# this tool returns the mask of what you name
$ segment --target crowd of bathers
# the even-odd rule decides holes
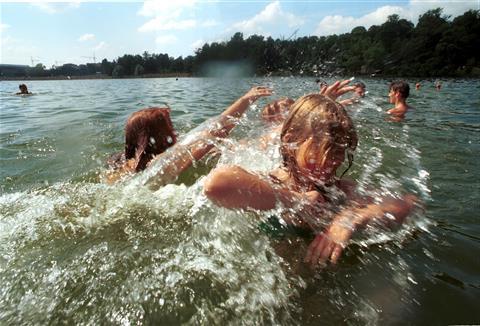
[[[337,262],[354,234],[369,224],[388,226],[402,223],[412,212],[418,203],[418,199],[413,193],[374,198],[358,193],[356,182],[345,176],[352,165],[359,137],[346,107],[359,102],[366,93],[366,84],[354,83],[349,79],[331,84],[319,83],[320,90],[295,99],[282,98],[265,105],[260,118],[270,125],[268,135],[261,137],[261,143],[275,141],[280,144],[281,164],[267,174],[249,170],[237,165],[220,165],[213,168],[204,180],[203,193],[216,206],[234,210],[240,209],[258,212],[283,207],[282,223],[312,232],[312,239],[305,254],[305,263],[314,266]],[[160,184],[166,184],[184,172],[195,162],[214,152],[216,140],[228,137],[238,120],[258,98],[272,96],[272,88],[257,85],[239,98],[215,119],[211,126],[189,141],[179,143],[170,116],[170,108],[148,108],[133,113],[127,120],[125,130],[125,150],[108,158],[109,169],[105,179],[110,183],[120,182],[146,169],[155,162],[162,161],[162,172],[156,175]],[[403,81],[390,83],[389,100],[396,106],[386,112],[394,117],[403,118],[410,107],[406,103],[409,93],[409,84]],[[353,98],[340,100],[341,95],[354,92]]]

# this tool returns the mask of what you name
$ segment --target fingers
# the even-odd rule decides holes
[[[318,265],[325,266],[329,260],[332,264],[336,264],[341,256],[344,249],[343,245],[332,240],[325,234],[321,234],[316,236],[312,242],[307,250],[307,253],[304,261],[308,264],[313,268]]]
[[[339,88],[341,88],[347,85],[351,82],[351,79],[346,79],[348,80],[344,80],[340,82],[339,83]]]
[[[320,87],[320,93],[321,95],[325,95],[325,93],[328,87],[328,85],[324,85]]]
[[[305,260],[306,263],[314,263],[315,261],[316,260],[312,260],[312,256],[313,256],[317,247],[322,240],[323,238],[323,234],[319,234],[321,235],[317,235],[310,245],[309,244],[309,249],[308,247],[307,252]]]
[[[351,79],[341,81],[337,81],[331,85],[330,86],[326,85],[320,88],[320,95],[324,95],[330,97],[335,100],[338,97],[346,93],[354,90],[356,88],[353,86],[347,86],[351,81]]]
[[[342,253],[344,248],[343,247],[342,245],[338,244],[337,244],[333,250],[332,254],[331,255],[331,262],[334,264],[336,264]]]
[[[271,88],[264,86],[256,86],[258,87],[254,87],[251,89],[259,93],[269,93],[271,94],[273,90]]]
[[[340,84],[340,81],[336,81],[335,83],[327,87],[326,88],[323,95],[332,96],[338,88]]]
[[[310,264],[313,268],[314,267],[319,263],[325,263],[325,260],[322,255],[323,254],[325,249],[329,244],[329,243],[328,239],[324,236],[322,236],[322,240],[319,242],[311,256]]]
[[[353,91],[354,91],[355,87],[353,86],[344,86],[340,88],[339,88],[336,93],[338,97],[339,96],[340,96],[348,92]]]

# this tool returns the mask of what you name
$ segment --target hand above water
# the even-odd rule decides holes
[[[383,198],[380,203],[373,203],[361,208],[345,209],[336,216],[326,231],[317,235],[308,248],[305,262],[313,266],[318,264],[323,265],[329,261],[334,264],[337,262],[352,236],[357,229],[361,228],[370,223],[375,222],[385,226],[400,225],[419,203],[419,199],[414,194],[408,194],[399,198],[387,197]]]
[[[318,264],[324,265],[329,261],[334,264],[337,262],[352,236],[354,230],[353,223],[348,222],[344,218],[340,219],[335,219],[325,232],[318,234],[309,246],[307,250],[307,254],[304,261],[314,267]]]
[[[258,98],[272,95],[272,89],[268,87],[262,86],[255,86],[250,89],[246,94],[241,97],[248,100],[251,103],[255,102]]]
[[[332,99],[333,100],[335,100],[340,96],[348,92],[353,91],[354,91],[355,87],[353,86],[348,86],[348,85],[351,81],[351,79],[341,81],[337,81],[331,85],[326,85],[322,86],[320,90],[320,94],[328,97]]]

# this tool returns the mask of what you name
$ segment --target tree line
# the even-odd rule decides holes
[[[152,74],[185,74],[197,76],[209,75],[208,67],[213,63],[240,64],[248,75],[307,75],[312,76],[345,74],[426,77],[444,76],[459,77],[480,76],[480,10],[470,10],[452,20],[450,16],[443,15],[441,7],[421,14],[416,25],[411,22],[396,15],[390,15],[384,24],[371,26],[368,30],[361,26],[353,28],[351,32],[339,35],[298,37],[294,39],[275,39],[258,35],[254,35],[244,38],[243,33],[236,32],[229,41],[208,43],[196,50],[193,56],[173,58],[166,54],[152,54],[145,52],[141,55],[126,54],[111,62],[104,58],[101,63],[81,65],[67,64],[46,70],[41,63],[29,71],[30,76],[76,76],[100,73],[114,77],[141,76]]]

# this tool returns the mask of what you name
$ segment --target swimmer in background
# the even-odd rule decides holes
[[[437,91],[441,90],[442,84],[441,82],[437,80],[437,82],[436,80],[434,86]]]
[[[20,92],[17,92],[16,95],[31,95],[32,93],[28,91],[28,89],[26,85],[24,84],[20,84],[19,87]]]
[[[352,105],[360,102],[360,99],[365,97],[366,93],[366,85],[362,82],[357,82],[353,84],[354,90],[353,90],[355,94],[352,98],[339,101],[339,103],[345,106],[350,105]]]
[[[357,134],[347,111],[335,100],[341,95],[353,90],[353,86],[347,86],[350,80],[346,80],[323,88],[320,93],[303,96],[293,103],[288,116],[283,124],[280,137],[280,150],[282,158],[282,166],[272,171],[267,176],[248,171],[239,166],[232,165],[220,166],[211,171],[204,184],[204,193],[216,205],[229,209],[241,209],[261,211],[273,210],[281,204],[285,209],[280,218],[288,225],[315,232],[316,236],[309,246],[304,261],[312,266],[329,262],[336,263],[355,232],[367,225],[377,222],[382,224],[401,223],[412,211],[418,199],[413,195],[379,198],[374,202],[356,192],[356,182],[342,178],[353,163],[353,152],[357,145]],[[338,178],[336,172],[345,160],[348,157],[348,166]],[[323,227],[329,220],[330,224],[324,229]]]
[[[415,84],[415,88],[417,91],[420,90],[421,86],[421,84],[422,83],[418,82]]]
[[[407,104],[406,101],[409,96],[410,88],[408,83],[404,81],[395,81],[390,84],[389,89],[389,103],[396,105],[387,111],[387,114],[391,115],[394,121],[399,121],[405,118],[407,111],[412,108],[412,107]]]
[[[261,97],[269,96],[273,93],[270,88],[259,86],[251,89],[244,95],[237,100],[222,113],[218,117],[211,128],[201,133],[198,138],[192,140],[186,144],[179,144],[171,121],[169,108],[149,108],[135,112],[128,118],[125,129],[125,148],[124,152],[111,155],[106,164],[111,168],[106,175],[106,183],[112,183],[118,180],[123,176],[139,172],[144,170],[155,161],[165,156],[165,151],[170,148],[168,152],[168,161],[160,178],[164,176],[165,180],[159,180],[157,184],[165,184],[176,178],[184,171],[191,166],[194,160],[200,160],[214,147],[213,140],[226,137],[236,124],[236,120],[241,117],[251,104]]]

